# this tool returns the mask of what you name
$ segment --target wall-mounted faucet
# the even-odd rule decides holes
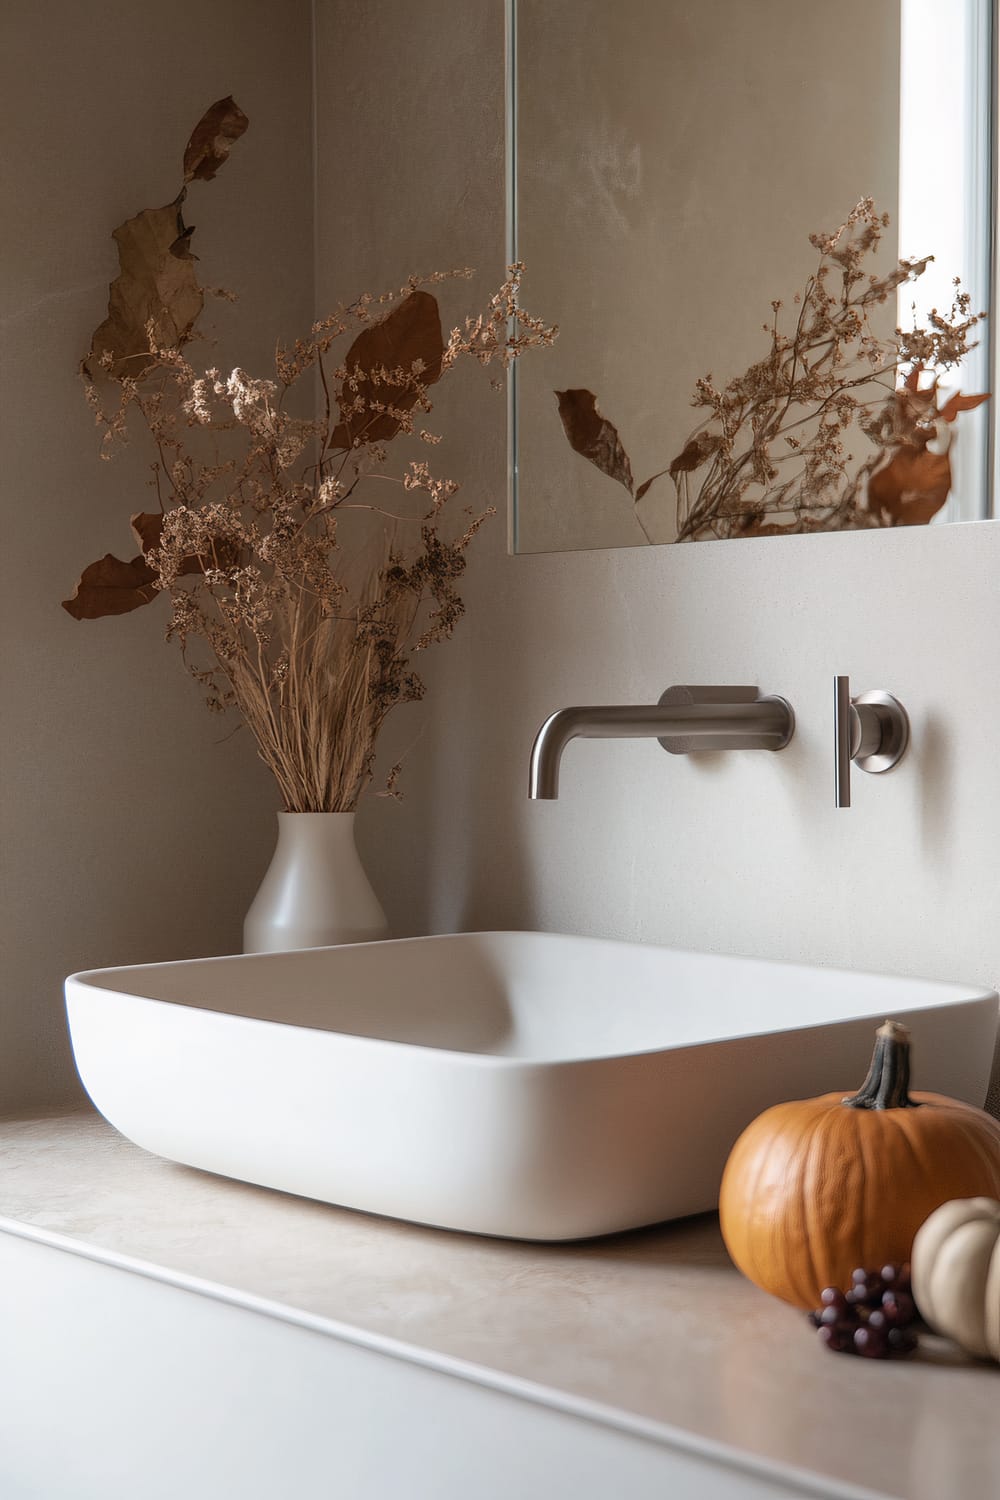
[[[529,775],[529,798],[554,800],[558,795],[559,766],[564,749],[572,738],[654,737],[669,753],[682,754],[721,750],[750,749],[779,750],[787,746],[794,732],[794,714],[786,699],[774,696],[760,697],[758,687],[675,686],[667,689],[655,706],[589,706],[564,708],[551,715],[539,729],[532,748]]]

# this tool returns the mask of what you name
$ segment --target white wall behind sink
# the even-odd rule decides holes
[[[402,803],[370,802],[360,828],[367,859],[398,932],[523,925],[1000,984],[1000,526],[979,524],[880,534],[771,539],[613,552],[507,557],[502,516],[479,538],[464,592],[469,612],[454,640],[427,659],[428,698],[398,715],[391,753],[410,744]],[[503,267],[503,7],[494,0],[442,0],[416,11],[403,0],[364,4],[318,0],[318,302],[395,284],[410,270],[468,264],[480,269],[479,292],[500,279]],[[560,801],[529,805],[524,794],[533,731],[551,710],[574,702],[653,701],[667,684],[685,682],[754,682],[793,701],[798,732],[789,750],[691,761],[666,756],[653,742],[576,742],[566,753]],[[833,809],[831,678],[849,672],[855,691],[878,687],[898,694],[912,715],[914,748],[902,767],[881,779],[855,773],[853,809]],[[459,401],[443,387],[434,412],[449,440],[434,455],[442,471],[463,477],[468,503],[505,505],[505,403],[482,382]],[[471,291],[461,282],[441,299],[456,318]],[[533,306],[529,266],[524,301]]]

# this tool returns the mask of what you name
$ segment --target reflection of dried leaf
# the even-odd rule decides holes
[[[156,575],[141,555],[126,563],[109,553],[85,569],[71,598],[62,602],[63,608],[77,620],[94,619],[106,616],[124,614],[149,603],[157,596],[152,583]]]
[[[571,389],[556,392],[560,416],[566,436],[573,450],[585,457],[607,476],[624,486],[631,496],[634,490],[634,482],[630,462],[614,425],[599,411],[594,394],[586,389]]]
[[[955,422],[960,414],[977,408],[989,399],[989,393],[969,395],[955,394],[937,409],[937,383],[923,390],[918,388],[922,366],[916,365],[905,381],[903,391],[896,393],[896,425],[904,440],[893,450],[890,461],[870,475],[868,482],[868,507],[888,525],[926,525],[946,502],[951,489],[952,477],[949,454],[930,452],[929,443],[935,434],[936,424]]]
[[[716,451],[720,444],[720,439],[718,435],[707,433],[699,433],[690,439],[680,454],[671,463],[668,471],[672,478],[681,473],[695,471],[712,454]]]
[[[990,398],[988,393],[966,396],[956,392],[940,409],[939,416],[948,423],[954,422],[959,414],[965,411],[974,410]]]
[[[120,274],[111,285],[107,319],[95,330],[86,367],[92,378],[98,375],[100,356],[108,351],[115,361],[108,372],[115,378],[140,376],[150,364],[147,324],[152,323],[157,341],[166,347],[179,347],[188,339],[205,300],[197,281],[189,245],[190,231],[184,226],[181,214],[183,191],[178,199],[162,208],[146,210],[112,231],[118,246]]]
[[[639,486],[635,493],[635,499],[636,505],[642,499],[656,480],[671,471],[667,470],[662,470],[653,475]]]
[[[197,124],[189,140],[184,157],[184,182],[212,179],[228,157],[232,146],[248,128],[249,120],[230,95],[214,103]]]
[[[904,389],[913,393],[917,393],[920,389],[920,383],[925,367],[921,361],[916,361],[908,373],[903,383]]]
[[[751,538],[811,534],[828,531],[828,525],[824,519],[818,519],[807,516],[801,516],[786,524],[755,519],[752,515],[745,520],[738,517],[735,529],[728,535]]]
[[[932,453],[926,449],[899,448],[886,466],[872,474],[868,482],[869,507],[893,525],[926,525],[944,504],[951,488],[951,469],[948,455]]]
[[[398,417],[373,410],[375,403],[407,412],[413,408],[423,388],[435,383],[441,376],[444,347],[438,305],[435,296],[420,290],[412,292],[386,316],[361,332],[348,351],[343,364],[357,382],[356,391],[346,383],[338,393],[342,419],[333,431],[329,447],[348,450],[355,441],[380,442],[392,439],[401,427]],[[404,371],[403,380],[383,380],[382,373]],[[343,416],[355,400],[362,402],[362,410]],[[415,365],[419,367],[415,380],[409,379]]]

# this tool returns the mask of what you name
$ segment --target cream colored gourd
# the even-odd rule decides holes
[[[954,1340],[970,1354],[1000,1362],[1000,1201],[985,1197],[951,1200],[934,1211],[916,1234],[913,1247],[911,1269],[912,1291],[920,1314],[934,1330]]]

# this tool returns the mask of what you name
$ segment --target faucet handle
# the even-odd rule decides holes
[[[874,774],[885,772],[900,762],[908,747],[910,736],[909,718],[903,705],[892,695],[881,690],[872,690],[851,699],[849,677],[837,675],[834,679],[835,801],[837,808],[851,807],[851,761],[855,762],[861,770]]]

